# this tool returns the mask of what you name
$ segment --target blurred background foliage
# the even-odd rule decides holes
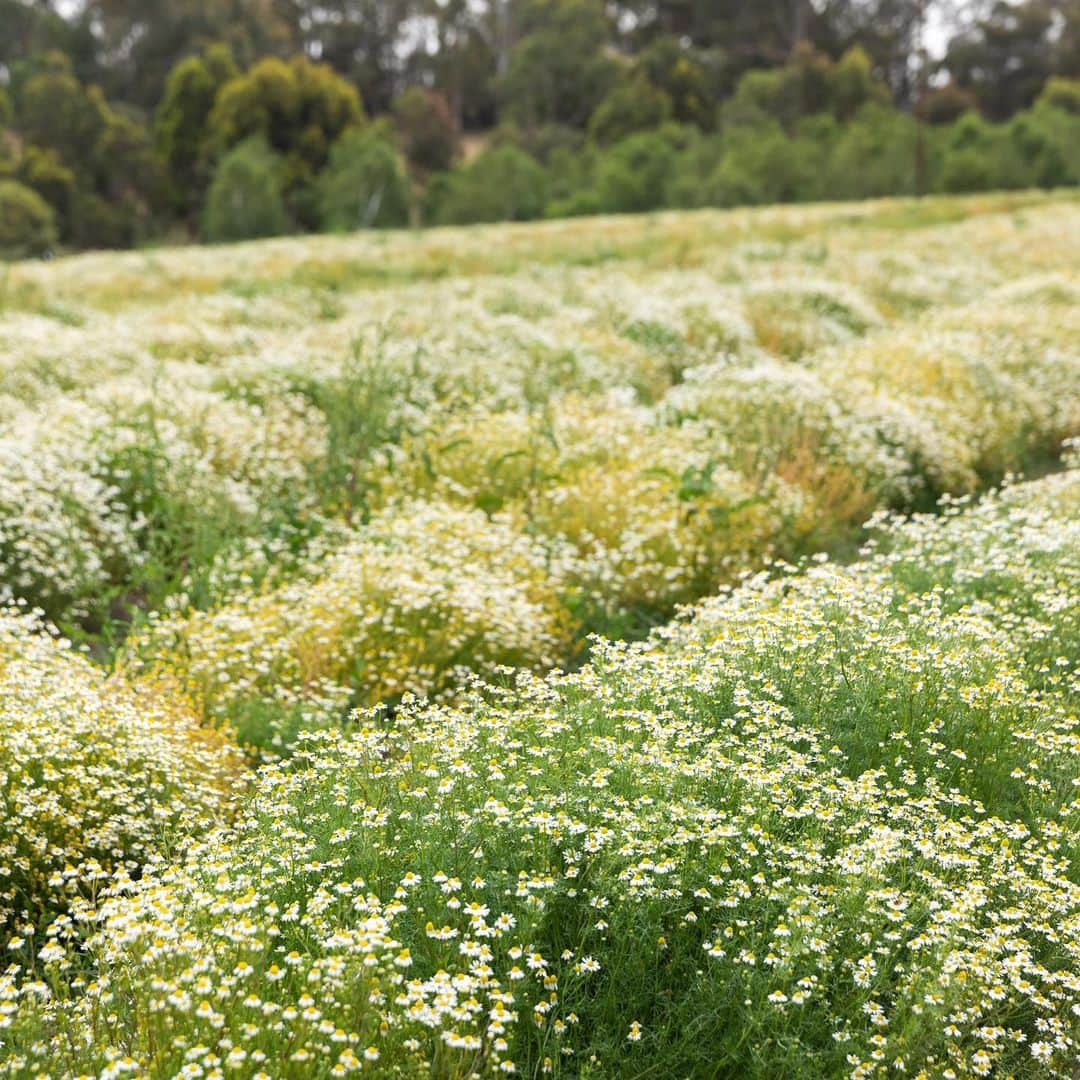
[[[234,240],[287,232],[524,219],[578,214],[1071,185],[1080,182],[1080,0],[521,0],[80,0],[0,0],[0,257],[19,258],[65,249],[124,247],[189,239]]]

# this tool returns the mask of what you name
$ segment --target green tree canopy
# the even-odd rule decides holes
[[[207,153],[207,123],[220,88],[239,74],[228,46],[218,43],[202,55],[189,57],[179,62],[169,74],[162,101],[155,114],[154,127],[155,144],[170,173],[177,209],[184,214],[198,203],[201,192],[205,186],[204,175]]]
[[[327,64],[312,62],[302,55],[287,61],[271,58],[261,60],[244,73],[227,81],[218,92],[208,123],[210,140],[219,151],[227,150],[253,135],[262,135],[273,150],[286,158],[288,170],[294,176],[307,177],[320,169],[328,159],[330,147],[346,130],[363,122],[364,114],[358,90]]]
[[[981,110],[990,119],[1002,120],[1033,103],[1049,76],[1054,73],[1055,37],[1057,30],[1056,5],[1048,0],[1036,0],[1015,4],[1002,0],[995,0],[989,10],[968,29],[950,42],[944,64],[958,86],[974,93]]]
[[[283,192],[283,159],[272,151],[264,136],[255,135],[241,143],[224,156],[216,169],[208,192],[203,218],[204,237],[213,242],[227,242],[273,236],[286,232],[289,224]]]
[[[522,14],[521,36],[510,54],[508,68],[499,85],[500,99],[508,118],[525,128],[555,123],[583,127],[618,77],[618,64],[606,51],[611,35],[601,0],[530,0]]]
[[[329,164],[318,179],[321,227],[333,231],[346,231],[363,228],[404,226],[408,224],[411,200],[409,184],[403,163],[390,138],[377,126],[355,129],[345,134],[332,149]]]
[[[669,95],[652,84],[644,72],[638,72],[616,86],[602,101],[591,116],[588,129],[591,137],[601,144],[610,144],[637,132],[646,131],[658,127],[672,117],[673,107]]]
[[[21,136],[27,143],[53,150],[66,163],[82,171],[94,171],[98,165],[102,140],[109,123],[110,110],[99,87],[83,85],[72,71],[70,63],[62,53],[53,52],[37,59],[35,73],[29,74],[18,90],[18,124]]]
[[[1080,79],[1067,79],[1059,77],[1054,77],[1047,82],[1038,100],[1040,106],[1059,109],[1080,116]]]
[[[303,4],[275,0],[86,0],[85,13],[96,30],[102,81],[111,98],[122,97],[149,112],[159,104],[170,72],[185,57],[198,54],[217,41],[226,43],[240,64],[246,67],[265,55],[287,56],[303,46],[299,23]]]
[[[671,102],[672,118],[680,123],[691,124],[706,130],[710,129],[714,124],[724,61],[720,50],[706,51],[687,47],[678,39],[670,35],[661,35],[653,40],[638,56],[637,65],[653,86],[663,91]]]
[[[318,215],[313,182],[316,175],[327,163],[331,147],[344,132],[362,123],[365,118],[358,90],[327,64],[314,63],[301,55],[285,61],[269,57],[222,85],[208,120],[208,144],[218,156],[253,136],[260,136],[283,161],[283,188],[293,213],[304,226],[315,227]]]
[[[0,179],[0,259],[18,259],[43,254],[57,241],[53,211],[45,201],[32,190],[15,181]]]
[[[446,99],[439,93],[418,87],[411,87],[395,101],[394,110],[395,123],[407,158],[411,164],[422,170],[444,170],[451,165],[458,151],[458,133]]]

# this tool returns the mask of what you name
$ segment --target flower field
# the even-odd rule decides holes
[[[0,1076],[222,1076],[921,1077],[1080,1076],[1080,242],[1080,202],[1064,196],[1019,195],[609,219],[99,256],[11,266],[0,282],[0,778]]]

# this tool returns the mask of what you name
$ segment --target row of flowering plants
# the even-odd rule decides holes
[[[1066,199],[957,200],[949,224],[921,224],[895,203],[480,230],[385,248],[366,238],[290,240],[227,250],[112,255],[11,270],[0,293],[0,946],[0,1076],[324,1076],[365,1069],[380,1075],[1073,1075],[1080,1004],[1076,827],[1080,484],[1069,447],[1080,430],[1080,211]],[[1059,469],[1073,468],[1021,485],[1010,474]]]
[[[391,720],[378,711],[357,716],[355,729],[304,732],[290,761],[262,767],[235,821],[135,879],[120,870],[39,948],[32,980],[5,979],[7,1075],[330,1076],[361,1070],[401,1076],[703,1074],[1074,1076],[1080,1033],[1080,880],[1076,875],[1080,772],[1080,473],[1072,471],[913,523],[878,521],[871,552],[853,566],[779,567],[713,599],[640,644],[598,644],[592,662],[572,674],[516,675],[499,687],[477,683],[452,706],[406,700]]]

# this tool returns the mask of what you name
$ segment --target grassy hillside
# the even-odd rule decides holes
[[[0,979],[0,1075],[374,1075],[759,1076],[1073,1076],[1080,1033],[1080,871],[1075,848],[1080,630],[1080,477],[1068,449],[1080,430],[1080,205],[1066,198],[1020,196],[623,219],[104,256],[14,267],[0,285],[0,627],[0,852],[10,853],[0,920],[12,965]]]

